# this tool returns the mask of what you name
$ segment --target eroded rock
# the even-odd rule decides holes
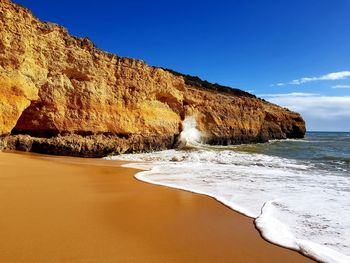
[[[229,144],[263,142],[269,139],[300,138],[304,136],[305,124],[300,115],[257,98],[253,95],[243,91],[214,84],[169,70],[148,66],[144,61],[120,57],[100,50],[87,38],[82,39],[70,36],[65,28],[55,24],[42,22],[35,18],[29,10],[5,0],[0,1],[0,136],[12,134],[7,140],[6,148],[48,153],[81,156],[100,156],[114,152],[137,151],[171,148],[175,145],[173,140],[181,133],[183,119],[187,116],[195,117],[204,142],[214,144]],[[31,135],[26,137],[18,137],[21,135]]]

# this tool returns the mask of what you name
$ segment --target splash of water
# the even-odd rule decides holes
[[[187,116],[183,122],[183,129],[180,135],[180,138],[181,146],[195,145],[200,143],[201,141],[201,132],[197,129],[197,125],[196,120],[194,116],[189,116],[188,118]]]

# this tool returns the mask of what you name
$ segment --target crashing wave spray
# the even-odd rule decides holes
[[[196,120],[194,116],[188,116],[190,117],[186,117],[182,124],[183,125],[183,129],[181,133],[180,134],[180,147],[199,144],[201,143],[201,137],[202,137],[201,133],[197,128]]]

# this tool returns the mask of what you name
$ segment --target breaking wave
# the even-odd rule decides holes
[[[305,144],[312,143],[313,138],[308,138],[304,141],[297,141],[274,142],[263,145],[212,148],[208,146],[187,150],[171,150],[142,154],[134,154],[111,157],[106,158],[139,162],[126,165],[147,170],[136,174],[137,179],[147,182],[181,189],[203,194],[213,197],[233,209],[255,219],[256,226],[262,234],[264,238],[276,244],[299,251],[305,255],[323,262],[350,262],[350,188],[349,167],[347,163],[341,164],[322,162],[306,158],[292,158],[278,154],[272,155],[271,148],[264,153],[260,148],[276,147],[273,151],[279,153],[281,146],[285,152],[290,148],[289,154],[294,155],[290,152],[304,149],[291,144]],[[247,151],[244,147],[257,147]],[[191,136],[186,138],[199,138]]]

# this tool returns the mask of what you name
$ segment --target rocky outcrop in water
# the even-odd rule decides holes
[[[305,124],[300,115],[257,98],[253,95],[240,90],[209,83],[198,78],[178,73],[170,70],[148,66],[143,61],[121,57],[99,50],[87,39],[70,36],[65,28],[55,24],[40,21],[27,9],[6,0],[0,0],[0,137],[0,147],[8,149],[16,149],[46,153],[80,156],[102,156],[107,154],[171,148],[175,146],[178,136],[182,130],[182,121],[188,116],[195,117],[204,142],[212,144],[227,144],[264,142],[269,139],[300,138],[304,136]]]

